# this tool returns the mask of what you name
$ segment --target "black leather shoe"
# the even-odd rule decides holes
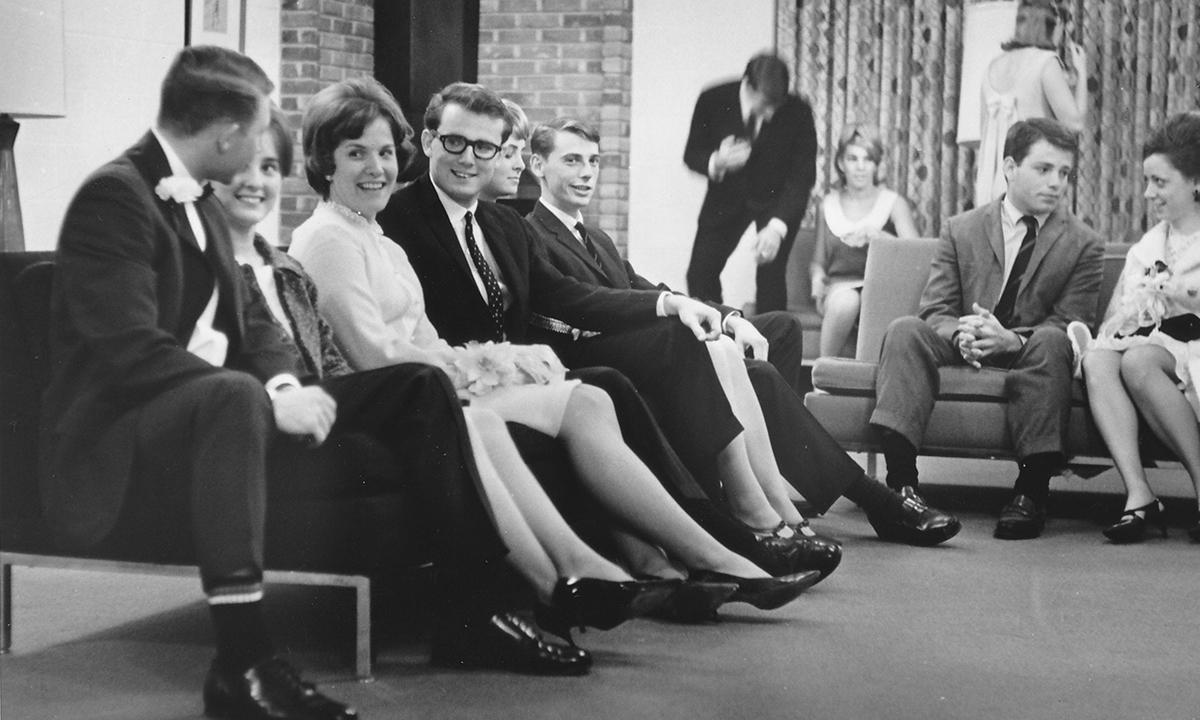
[[[738,591],[738,584],[733,582],[701,582],[690,579],[679,585],[659,610],[649,613],[649,617],[685,624],[697,624],[719,620],[717,609]]]
[[[838,566],[842,558],[842,546],[837,540],[819,534],[812,530],[806,519],[797,524],[788,526],[795,534],[793,538],[796,546],[792,571],[817,570],[820,574],[820,579],[827,578]]]
[[[571,645],[575,645],[571,632],[571,627],[590,627],[605,630],[612,629],[629,619],[650,614],[661,607],[682,583],[679,579],[654,578],[628,581],[611,581],[589,578],[560,578],[552,592],[551,605],[539,604],[535,610],[535,620],[542,629],[561,638]]]
[[[1002,510],[993,534],[995,538],[1012,540],[1019,539],[1031,539],[1040,536],[1044,527],[1044,512],[1033,499],[1025,495],[1016,495]]]
[[[868,520],[881,540],[897,542],[918,546],[933,546],[948,540],[960,531],[961,525],[955,516],[930,507],[912,486],[903,486],[899,493],[902,499],[901,513],[898,517],[886,518],[868,515]]]
[[[240,674],[227,671],[214,661],[207,676],[203,692],[204,712],[207,717],[235,720],[348,720],[359,717],[356,710],[320,694],[312,684],[303,681],[295,670],[281,658],[273,657],[258,663]]]
[[[453,622],[442,621],[434,638],[431,661],[435,665],[456,668],[487,668],[542,675],[581,675],[587,673],[593,662],[591,654],[579,648],[554,642],[544,637],[533,625],[511,613],[499,613],[484,619]]]
[[[709,570],[692,572],[691,579],[697,582],[726,583],[735,583],[738,589],[729,597],[729,602],[744,602],[760,609],[769,610],[778,608],[796,599],[800,594],[820,580],[819,571],[803,571],[778,577],[756,578],[744,578]]]

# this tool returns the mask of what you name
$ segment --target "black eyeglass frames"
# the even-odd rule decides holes
[[[484,140],[471,141],[461,135],[451,134],[441,134],[435,131],[431,131],[435,137],[439,140],[447,152],[457,155],[464,153],[468,146],[472,148],[473,153],[476,158],[482,160],[488,160],[494,158],[501,150],[500,146]]]

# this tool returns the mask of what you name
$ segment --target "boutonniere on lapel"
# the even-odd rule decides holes
[[[180,204],[194,202],[204,194],[204,188],[196,180],[188,176],[180,175],[172,175],[161,179],[154,190],[156,194],[162,201],[172,201]]]

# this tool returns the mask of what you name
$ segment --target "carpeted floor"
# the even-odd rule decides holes
[[[944,548],[918,549],[878,542],[859,511],[844,501],[814,524],[845,541],[845,561],[835,575],[786,608],[769,614],[736,604],[722,610],[723,622],[702,627],[635,620],[611,632],[588,632],[578,640],[596,654],[597,668],[586,678],[550,679],[489,672],[459,673],[432,668],[425,662],[427,611],[403,596],[375,612],[399,617],[381,627],[375,683],[361,684],[349,679],[350,596],[333,590],[274,588],[269,610],[279,638],[294,659],[333,695],[356,703],[365,718],[677,718],[930,719],[999,718],[1200,718],[1200,545],[1189,544],[1180,526],[1172,527],[1170,538],[1127,547],[1106,545],[1099,524],[1119,509],[1119,495],[1072,496],[1071,489],[1115,490],[1113,478],[1056,483],[1055,505],[1066,516],[1053,519],[1043,539],[1005,543],[991,538],[993,504],[1002,503],[1010,465],[1003,463],[941,461],[933,470],[921,462],[926,482],[953,481],[927,487],[930,498],[961,509],[964,532]],[[199,717],[199,690],[210,655],[207,617],[194,580],[16,568],[14,572],[15,640],[13,653],[0,659],[0,716],[5,720],[156,720]],[[1177,476],[1164,484],[1185,509],[1190,487]]]

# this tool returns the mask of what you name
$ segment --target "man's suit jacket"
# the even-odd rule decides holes
[[[806,101],[790,94],[768,123],[763,123],[753,143],[749,161],[740,171],[728,173],[719,181],[709,179],[707,192],[700,214],[700,224],[725,216],[742,214],[747,211],[760,226],[776,216],[786,223],[791,234],[796,231],[804,214],[816,176],[817,141],[812,112]],[[739,96],[740,80],[715,86],[702,92],[696,103],[684,155],[685,164],[694,171],[707,177],[709,158],[726,136],[748,137],[748,130],[742,118]]]
[[[244,370],[264,380],[281,373],[304,374],[295,346],[284,342],[262,304],[251,299],[234,262],[227,230],[217,200],[209,196],[195,203],[206,231],[208,252],[200,250],[181,204],[157,198],[154,187],[172,171],[156,138],[148,132],[135,146],[89,176],[69,205],[60,234],[52,293],[50,329],[51,378],[43,402],[41,492],[48,520],[59,539],[72,546],[86,546],[101,540],[115,525],[131,479],[139,406],[197,377],[223,371],[187,351],[187,342],[216,282],[220,299],[214,325],[230,338],[226,367]]]
[[[1103,243],[1099,235],[1064,209],[1056,209],[1047,218],[1037,237],[1032,256],[1021,280],[1009,329],[1027,337],[1038,327],[1046,326],[1064,329],[1070,321],[1079,320],[1091,325],[1095,315],[1097,296],[1102,278]],[[1003,290],[1004,243],[1001,219],[1002,199],[950,218],[943,229],[929,278],[921,297],[919,315],[949,342],[952,338],[960,316],[972,313],[972,303],[978,303],[989,310],[994,308]]]
[[[512,296],[504,318],[508,339],[519,343],[527,338],[531,313],[536,312],[563,320],[578,328],[602,331],[638,326],[656,321],[657,292],[607,289],[584,284],[559,272],[546,259],[523,219],[509,208],[481,201],[475,215],[499,268],[500,278]],[[425,290],[427,314],[441,336],[453,345],[498,338],[489,310],[472,276],[468,259],[459,245],[453,228],[428,175],[395,194],[387,208],[376,218],[387,236],[404,248]]]

